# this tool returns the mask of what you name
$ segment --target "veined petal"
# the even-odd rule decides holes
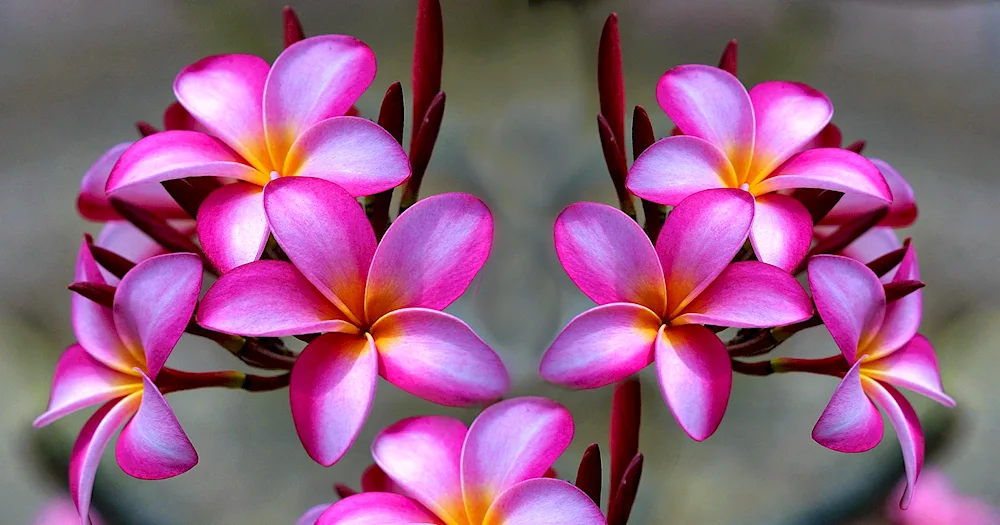
[[[916,413],[910,404],[902,394],[894,388],[873,379],[862,377],[862,383],[865,391],[882,411],[886,413],[899,439],[903,455],[907,481],[907,485],[900,503],[900,508],[905,509],[912,499],[913,489],[919,476],[924,461],[925,443],[922,429]]]
[[[888,215],[880,221],[879,225],[899,228],[910,226],[915,222],[918,213],[913,189],[905,179],[886,162],[878,159],[869,159],[878,169],[883,176],[890,189],[892,197]],[[842,224],[860,216],[885,206],[885,201],[868,195],[846,194],[822,221],[823,224]]]
[[[57,363],[53,377],[50,399],[47,410],[32,423],[37,428],[44,426],[68,414],[93,405],[122,397],[141,388],[141,381],[137,377],[109,368],[89,355],[79,344],[73,344],[67,348]]]
[[[440,310],[446,308],[465,291],[489,256],[493,237],[493,220],[489,208],[480,200],[470,195],[461,193],[449,193],[423,199],[402,213],[388,229],[375,252],[368,275],[365,296],[365,312],[368,319],[374,321],[395,309],[416,307]]]
[[[647,148],[635,161],[629,171],[627,179],[627,188],[641,198],[668,205],[675,205],[688,196],[699,191],[716,188],[739,187],[737,177],[732,165],[726,155],[710,142],[695,136],[682,135],[662,139]]]
[[[270,233],[264,211],[261,187],[253,184],[239,182],[232,184],[227,184],[211,192],[199,208],[197,225],[198,235],[205,253],[214,266],[224,273],[244,264],[255,261],[260,258]]]
[[[876,275],[861,262],[846,257],[829,255],[819,255],[810,259],[808,267],[808,280],[819,315],[848,362],[852,364],[857,360],[859,351],[867,350],[867,344],[876,334],[883,321],[886,309],[886,300],[883,286]]]
[[[321,516],[315,525],[406,525],[423,524],[442,525],[441,521],[418,503],[408,497],[396,494],[375,492],[357,494],[344,499],[334,504],[325,512]]]
[[[166,249],[156,242],[143,232],[129,222],[122,220],[114,220],[106,223],[98,235],[94,243],[95,245],[113,252],[133,262],[139,262],[154,256],[166,253]],[[98,267],[106,283],[116,285],[120,279],[103,268]]]
[[[625,378],[641,370],[653,361],[654,344],[659,328],[663,323],[658,315],[640,305],[629,303],[611,303],[596,307],[577,316],[565,327],[545,353],[540,366],[540,375],[549,382],[574,388],[596,388],[610,384]]]
[[[424,308],[404,308],[388,313],[373,324],[370,330],[379,355],[380,374],[389,382],[422,399],[448,406],[468,406],[497,400],[509,389],[510,381],[503,363],[494,351],[467,325],[459,319],[446,313]]]
[[[663,397],[681,428],[694,440],[703,441],[712,435],[722,421],[730,396],[732,381],[732,373],[729,356],[724,345],[715,334],[703,326],[695,325],[685,325],[674,327],[662,327],[655,343],[655,365]]]
[[[138,408],[142,397],[141,393],[137,392],[124,398],[107,403],[91,416],[84,425],[73,447],[70,457],[69,482],[71,495],[81,516],[88,516],[93,486],[97,469],[104,451],[116,430],[124,424],[127,419],[133,415]]]
[[[757,196],[777,191],[798,188],[813,188],[837,191],[847,194],[861,194],[879,199],[886,205],[892,201],[892,195],[888,185],[879,170],[867,159],[860,155],[847,150],[836,148],[819,148],[804,151],[795,155],[774,170],[766,178],[751,186],[750,192]]]
[[[795,82],[774,81],[758,84],[749,91],[754,113],[756,130],[754,144],[753,161],[749,170],[750,184],[767,176],[772,170],[806,145],[820,133],[829,122],[833,114],[833,105],[823,93],[807,85]]]
[[[198,461],[198,455],[157,386],[146,375],[142,374],[143,388],[140,405],[135,415],[123,429],[116,446],[116,458],[123,471],[136,478],[150,480],[160,480],[180,475],[194,467]]]
[[[514,485],[499,496],[489,509],[483,521],[483,525],[603,525],[607,523],[599,507],[583,492],[572,484],[556,479],[530,479]]]
[[[115,145],[102,155],[85,173],[82,179],[77,202],[78,211],[86,220],[103,221],[120,219],[119,215],[111,206],[106,191],[107,183],[113,168],[122,154],[133,143],[129,142]],[[116,193],[116,197],[141,206],[145,209],[162,217],[181,218],[187,216],[161,185],[157,184],[135,186]]]
[[[871,360],[885,356],[898,349],[911,340],[916,334],[922,318],[922,291],[918,290],[892,302],[887,305],[884,319],[877,333],[869,344],[866,350]],[[903,259],[897,267],[892,281],[913,280],[920,280],[919,267],[915,248],[911,244],[907,249]]]
[[[292,414],[296,429],[306,451],[315,461],[326,467],[337,462],[354,442],[370,411],[377,385],[378,363],[376,351],[370,337],[353,334],[328,333],[310,342],[299,356],[293,368],[289,389]]]
[[[801,202],[790,196],[774,193],[756,197],[753,221],[750,232],[750,239],[758,260],[778,267],[789,272],[798,265],[808,252],[813,236],[813,225],[810,213]]]
[[[140,356],[133,355],[121,340],[115,327],[112,310],[85,297],[74,293],[71,298],[71,319],[73,330],[82,348],[90,355],[107,366],[125,374],[133,374],[132,369],[143,364],[140,360]],[[78,282],[88,282],[105,284],[103,277],[85,239],[81,244],[77,257],[74,280]]]
[[[867,360],[864,364],[864,374],[874,379],[897,386],[909,389],[926,396],[948,407],[956,406],[954,400],[944,393],[937,359],[933,348],[929,341],[922,334],[916,334],[909,342],[897,350],[877,360]]]
[[[884,431],[881,415],[863,390],[861,378],[861,363],[860,359],[852,367],[842,380],[812,431],[812,437],[819,444],[832,450],[848,453],[864,452],[873,448],[880,443]]]

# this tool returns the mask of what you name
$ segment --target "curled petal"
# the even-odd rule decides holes
[[[80,516],[88,516],[93,486],[97,469],[104,451],[116,430],[124,424],[127,419],[133,415],[138,408],[142,397],[142,393],[138,392],[124,398],[107,403],[91,416],[84,425],[74,445],[70,456],[69,481],[71,494]]]
[[[922,292],[918,290],[888,304],[884,319],[878,332],[869,345],[870,359],[878,359],[898,349],[909,342],[916,334],[922,318]],[[897,267],[893,277],[893,281],[911,280],[920,280],[920,275],[915,247],[911,244],[907,249],[903,259]]]
[[[876,380],[862,377],[862,383],[866,392],[874,402],[888,417],[899,439],[903,455],[907,481],[907,486],[900,502],[900,509],[908,508],[913,495],[913,489],[919,476],[924,461],[925,443],[922,429],[916,413],[908,401],[898,390]]]
[[[823,93],[807,85],[793,82],[773,81],[756,85],[748,92],[753,106],[756,129],[753,158],[749,173],[753,180],[760,180],[794,153],[800,150],[820,133],[829,122],[833,114],[833,105]]]
[[[954,400],[944,393],[937,360],[934,350],[929,341],[922,334],[917,334],[901,348],[880,359],[866,361],[864,371],[866,375],[882,382],[909,389],[924,395],[948,407],[956,406]]]
[[[114,166],[123,153],[133,143],[122,143],[114,146],[102,155],[85,173],[82,179],[77,204],[78,211],[86,219],[97,221],[104,221],[120,219],[118,213],[111,207],[106,190],[107,182]],[[117,193],[116,197],[141,206],[159,216],[179,218],[185,216],[183,211],[170,196],[163,187],[157,184],[135,186]]]
[[[198,463],[198,455],[157,386],[146,375],[142,373],[143,389],[140,405],[135,415],[123,429],[116,446],[116,458],[123,471],[132,476],[140,479],[155,480],[170,478],[181,474],[193,468]]]
[[[517,484],[502,493],[490,507],[483,521],[483,525],[533,525],[537,524],[556,525],[603,525],[607,523],[599,507],[583,492],[572,484],[556,479],[530,479]]]
[[[668,205],[676,205],[687,196],[702,190],[715,188],[738,187],[737,177],[732,165],[726,155],[710,142],[694,136],[684,135],[664,138],[647,148],[635,161],[628,173],[627,184],[628,189],[641,198]]]
[[[754,251],[761,262],[774,265],[786,271],[790,271],[798,265],[808,252],[813,238],[813,226],[810,213],[801,202],[789,196],[774,193],[756,197],[754,215],[750,233],[750,238]]]
[[[867,342],[874,337],[882,323],[887,308],[883,285],[875,274],[861,262],[843,256],[819,255],[810,259],[808,267],[808,280],[819,315],[848,362],[852,364],[858,359],[858,351],[867,348]]]
[[[131,374],[134,367],[141,366],[140,356],[133,355],[121,340],[115,327],[112,310],[78,294],[71,296],[71,318],[73,330],[82,348],[93,357],[107,366],[125,374]],[[78,252],[74,277],[74,281],[106,284],[97,264],[92,255],[86,241],[83,241]]]
[[[694,440],[703,441],[713,434],[721,422],[728,404],[732,382],[732,375],[729,356],[724,345],[715,334],[703,326],[693,325],[685,325],[676,327],[662,327],[656,342],[656,370],[663,397],[681,428]]]
[[[429,511],[412,499],[398,494],[372,492],[357,494],[344,499],[330,506],[328,510],[321,515],[315,525],[414,525],[427,524],[439,525],[443,523]]]
[[[50,399],[46,412],[37,418],[33,423],[36,428],[41,427],[77,410],[122,397],[141,388],[141,384],[137,377],[109,368],[89,355],[79,344],[73,344],[66,349],[56,366],[53,378]]]
[[[270,232],[264,211],[261,187],[253,184],[239,182],[223,186],[211,192],[199,208],[197,224],[198,236],[206,255],[215,267],[222,272],[227,272],[238,266],[257,260],[263,251]]]
[[[882,201],[884,205],[892,201],[892,195],[888,185],[879,170],[867,159],[860,155],[847,150],[836,148],[818,148],[804,151],[795,155],[776,169],[766,178],[751,187],[751,191],[757,196],[777,191],[798,188],[813,188],[837,191],[847,194],[860,194],[876,198]]]
[[[869,159],[878,169],[885,179],[890,189],[892,196],[892,201],[889,207],[889,212],[879,225],[899,228],[910,226],[915,222],[918,213],[913,189],[910,185],[897,171],[884,161],[877,159]],[[884,201],[870,196],[851,194],[846,194],[823,220],[823,224],[842,224],[862,215],[869,213],[885,205]]]
[[[839,452],[854,453],[867,451],[878,445],[883,436],[883,425],[881,415],[863,390],[861,378],[861,363],[859,359],[842,380],[812,431],[812,436],[815,441],[825,447]]]

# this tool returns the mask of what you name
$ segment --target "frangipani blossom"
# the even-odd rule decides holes
[[[547,351],[540,366],[541,375],[550,382],[575,388],[598,388],[625,378],[654,362],[663,395],[680,426],[695,440],[705,440],[716,430],[726,410],[733,376],[728,351],[716,335],[702,324],[736,327],[774,327],[809,319],[814,308],[802,287],[782,269],[756,261],[730,263],[745,242],[753,219],[754,203],[750,193],[730,188],[698,192],[680,202],[669,215],[654,247],[636,223],[617,209],[594,203],[571,204],[556,220],[555,247],[564,269],[581,291],[600,305],[579,315],[566,326]]]
[[[893,524],[900,525],[1000,525],[1000,510],[980,500],[958,492],[946,474],[938,469],[930,468],[921,475],[921,483],[915,488],[911,505],[905,510],[900,509],[897,504],[899,496],[905,491],[906,483],[904,479],[896,491],[896,500],[887,505],[886,511]]]
[[[889,203],[892,199],[889,187],[877,168],[861,155],[839,148],[815,148],[802,151],[827,125],[834,109],[825,95],[807,85],[790,82],[768,82],[757,85],[748,92],[736,77],[719,68],[702,65],[681,65],[666,72],[657,86],[657,101],[684,134],[665,138],[655,143],[636,159],[628,175],[627,187],[639,197],[662,204],[675,205],[694,192],[714,188],[742,188],[755,199],[755,211],[749,239],[759,260],[789,270],[795,267],[807,253],[812,239],[812,220],[803,204],[781,191],[797,188],[817,188],[864,195]]]
[[[327,35],[305,39],[286,48],[271,67],[260,57],[234,54],[208,57],[182,70],[173,84],[178,102],[211,134],[182,130],[159,132],[141,140],[125,151],[108,180],[107,189],[111,194],[137,185],[187,177],[213,176],[238,180],[214,190],[198,209],[198,235],[207,257],[223,272],[260,258],[270,232],[262,201],[263,188],[278,177],[307,176],[323,178],[338,184],[354,196],[369,195],[393,188],[410,176],[410,165],[405,153],[392,136],[376,124],[361,118],[343,116],[374,79],[376,66],[372,50],[355,38],[339,35]]]
[[[548,399],[527,397],[503,401],[485,409],[469,428],[457,419],[439,416],[416,417],[404,420],[382,431],[374,440],[372,453],[378,465],[405,493],[366,492],[349,497],[331,506],[317,521],[317,525],[404,525],[417,524],[450,525],[596,525],[607,523],[599,508],[581,490],[565,481],[542,477],[572,441],[574,429],[571,415],[564,407]]]
[[[910,404],[895,387],[903,387],[926,396],[946,406],[954,406],[954,401],[943,392],[936,356],[930,342],[917,332],[921,318],[922,306],[921,291],[916,291],[887,305],[883,284],[873,272],[861,262],[843,256],[821,255],[810,259],[808,277],[818,312],[850,366],[813,431],[813,438],[824,447],[843,452],[861,452],[869,450],[880,442],[883,434],[883,423],[878,408],[885,412],[896,431],[902,448],[908,484],[900,506],[908,505],[923,462],[924,438],[917,416]],[[915,250],[910,246],[892,281],[919,280],[919,273]]]
[[[108,308],[76,294],[72,299],[72,322],[78,342],[67,348],[56,367],[48,410],[33,422],[36,427],[44,426],[70,413],[100,403],[104,403],[85,424],[73,448],[70,460],[70,490],[81,516],[87,516],[96,471],[103,452],[117,429],[124,425],[116,447],[116,458],[123,471],[140,479],[161,479],[178,475],[192,468],[198,461],[196,452],[180,426],[156,383],[158,375],[191,318],[201,286],[202,266],[199,257],[192,254],[170,254],[154,257],[140,263],[125,276],[115,291],[113,308]],[[100,283],[105,282],[85,243],[80,248],[75,277],[77,281]]]
[[[223,275],[207,292],[198,310],[199,324],[226,333],[255,336],[280,336],[329,332],[312,341],[298,358],[292,372],[290,390],[292,416],[300,437],[312,459],[329,466],[344,454],[358,434],[372,405],[379,375],[415,396],[446,406],[467,406],[498,399],[509,387],[509,378],[499,357],[464,322],[442,311],[464,292],[489,255],[494,224],[487,206],[468,194],[444,194],[421,200],[397,218],[379,244],[362,208],[353,197],[337,185],[321,179],[300,177],[275,180],[264,190],[264,206],[276,240],[292,262],[260,261],[245,265]]]

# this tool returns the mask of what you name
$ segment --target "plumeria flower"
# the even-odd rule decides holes
[[[578,488],[562,480],[542,477],[571,442],[574,431],[572,417],[564,407],[548,399],[527,397],[503,401],[484,410],[469,428],[457,419],[439,416],[411,417],[383,430],[374,440],[372,453],[378,466],[402,489],[403,493],[365,492],[347,498],[331,506],[317,521],[317,525],[407,525],[412,524],[457,525],[575,525],[606,524],[605,518],[594,502]]]
[[[72,300],[72,323],[78,342],[68,347],[56,366],[48,410],[33,422],[36,427],[44,426],[68,414],[93,405],[104,403],[85,424],[73,448],[70,460],[70,489],[80,515],[87,516],[96,471],[103,452],[118,428],[125,424],[116,446],[116,459],[124,472],[141,479],[163,479],[184,473],[197,463],[198,457],[156,384],[158,375],[191,318],[201,286],[202,268],[200,259],[192,254],[168,254],[151,258],[140,263],[125,276],[115,291],[113,308],[108,308],[75,294]],[[80,248],[75,277],[77,281],[104,283],[85,242]]]
[[[177,100],[210,134],[186,130],[164,131],[142,139],[125,151],[108,180],[107,191],[116,194],[133,186],[186,177],[214,176],[238,180],[214,190],[198,209],[197,232],[206,255],[219,270],[226,271],[259,258],[271,233],[262,203],[263,188],[277,178],[304,175],[323,178],[339,184],[353,196],[369,195],[393,188],[410,176],[410,165],[405,153],[392,136],[378,125],[362,118],[343,116],[374,79],[376,66],[372,50],[355,38],[339,35],[324,35],[303,40],[286,48],[271,67],[260,57],[234,54],[208,57],[182,70],[173,84]]]
[[[639,197],[662,204],[674,205],[695,192],[712,188],[742,188],[755,198],[755,212],[749,238],[759,260],[790,271],[807,254],[812,238],[811,216],[802,204],[781,191],[797,188],[817,188],[864,195],[886,202],[893,200],[890,189],[876,167],[861,155],[839,148],[817,148],[801,151],[829,122],[834,108],[824,94],[803,84],[788,82],[768,82],[757,85],[748,92],[736,77],[719,68],[702,65],[681,65],[666,72],[657,86],[657,101],[684,134],[665,138],[652,145],[635,161],[628,175],[627,187]]]
[[[264,191],[264,207],[277,242],[292,262],[262,261],[244,265],[222,276],[208,291],[199,308],[198,321],[202,326],[227,333],[254,336],[280,336],[329,332],[311,342],[299,356],[292,371],[290,390],[292,416],[301,439],[310,457],[327,466],[339,460],[357,436],[371,407],[379,375],[411,394],[436,403],[451,406],[467,406],[498,399],[507,389],[510,381],[500,358],[462,320],[441,312],[464,292],[489,255],[494,224],[487,206],[468,194],[447,194],[423,199],[398,217],[379,244],[359,202],[338,185],[320,179],[297,177],[273,181]]]
[[[814,308],[802,287],[781,268],[755,261],[730,263],[746,240],[753,219],[754,201],[749,193],[731,188],[698,192],[680,202],[669,215],[654,247],[637,224],[615,208],[591,202],[571,205],[556,219],[555,248],[563,267],[582,292],[600,305],[579,315],[566,326],[547,351],[540,366],[541,375],[550,382],[575,388],[598,388],[625,378],[654,362],[663,395],[680,426],[695,440],[706,440],[720,424],[730,396],[732,377],[729,355],[721,340],[703,324],[733,327],[773,327],[809,319]]]
[[[808,279],[819,314],[850,366],[813,431],[813,438],[823,446],[840,452],[862,452],[877,446],[883,435],[883,423],[878,408],[886,413],[901,443],[908,484],[901,503],[902,508],[909,504],[924,458],[924,439],[917,415],[910,404],[895,387],[903,387],[926,396],[946,406],[954,406],[954,401],[943,392],[936,356],[930,342],[917,332],[921,320],[922,306],[921,291],[916,291],[887,305],[883,284],[875,274],[861,262],[843,256],[821,255],[809,260]],[[895,275],[894,281],[920,279],[915,250],[910,246]]]
[[[879,226],[900,228],[910,226],[916,221],[918,213],[914,192],[911,186],[897,171],[884,161],[875,158],[869,159],[878,169],[891,191],[892,198],[888,214],[879,222]],[[820,224],[842,224],[880,208],[885,207],[886,203],[882,199],[855,193],[846,193]]]
[[[964,495],[957,491],[945,473],[937,469],[930,469],[922,474],[920,485],[915,488],[911,505],[905,511],[899,508],[897,502],[901,494],[905,491],[906,481],[904,480],[896,491],[896,500],[887,505],[886,512],[893,524],[900,525],[1000,525],[1000,511],[983,501]]]

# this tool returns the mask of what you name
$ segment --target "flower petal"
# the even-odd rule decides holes
[[[888,417],[899,439],[903,455],[907,481],[907,485],[900,503],[900,508],[905,509],[912,499],[913,489],[919,476],[924,461],[925,443],[922,429],[917,415],[912,406],[898,390],[875,380],[862,377],[862,383],[866,392],[874,402]]]
[[[443,523],[426,509],[412,499],[398,494],[372,492],[357,494],[344,499],[334,504],[325,512],[321,516],[315,525],[398,525],[431,524],[438,525]]]
[[[326,467],[337,462],[353,443],[369,414],[376,391],[378,367],[377,353],[370,338],[353,334],[328,333],[312,341],[299,356],[293,368],[289,390],[292,414],[296,429],[306,451],[315,461]]]
[[[540,366],[540,375],[549,382],[573,388],[598,388],[623,379],[641,370],[653,361],[654,344],[659,328],[663,323],[659,316],[643,306],[630,303],[609,303],[589,310],[577,316],[563,329],[545,353]]]
[[[874,227],[865,233],[841,251],[841,255],[847,256],[865,263],[873,261],[879,257],[902,247],[902,243],[893,229],[888,227]],[[882,281],[891,280],[895,274],[897,268],[893,268],[883,277]],[[820,229],[817,227],[817,236]]]
[[[860,350],[868,351],[867,344],[877,332],[882,323],[886,309],[886,300],[883,286],[876,275],[863,263],[846,257],[829,255],[818,255],[810,259],[808,266],[808,280],[819,315],[848,362],[852,364],[858,359]]]
[[[490,508],[482,523],[486,525],[603,525],[607,523],[599,507],[581,490],[568,482],[556,479],[530,479],[514,485],[499,496]]]
[[[78,343],[68,347],[58,361],[53,376],[50,400],[46,411],[33,422],[34,427],[39,428],[77,410],[124,396],[141,388],[141,383],[137,377],[109,368],[89,355]]]
[[[166,107],[163,117],[164,130],[183,130],[196,131],[208,134],[212,133],[199,122],[178,102],[173,102]]]
[[[133,262],[140,262],[151,257],[166,253],[167,250],[131,223],[123,220],[114,220],[106,223],[100,232],[94,244],[100,247],[113,252]],[[103,268],[99,267],[105,282],[116,285],[120,279]]]
[[[74,444],[70,457],[69,482],[71,495],[81,516],[88,516],[93,486],[97,469],[104,451],[116,430],[124,424],[127,419],[133,415],[138,408],[142,395],[138,392],[124,398],[107,403],[91,416],[83,426],[77,439]]]
[[[755,261],[745,261],[731,264],[693,301],[673,320],[673,324],[708,324],[720,326],[745,328],[782,326],[806,320],[813,315],[812,302],[798,281],[780,268]]]
[[[793,82],[773,81],[756,85],[748,92],[753,106],[756,131],[754,145],[753,161],[749,171],[751,181],[761,180],[775,168],[816,137],[829,122],[833,114],[833,105],[823,93],[807,85]]]
[[[798,265],[808,252],[813,236],[813,225],[810,213],[801,202],[789,196],[775,193],[756,197],[754,217],[750,232],[750,239],[757,258],[762,262],[774,265],[786,271],[790,271]]]
[[[150,480],[160,480],[180,475],[194,467],[198,461],[198,455],[157,386],[146,375],[142,374],[143,388],[140,405],[135,415],[123,429],[116,446],[116,458],[123,471],[136,478]]]
[[[365,295],[365,313],[370,322],[396,309],[414,307],[442,310],[463,294],[489,256],[493,237],[493,220],[489,208],[480,200],[470,195],[461,193],[449,193],[424,199],[407,209],[390,227],[379,244],[371,263]]]
[[[842,133],[839,127],[832,123],[828,123],[812,140],[803,145],[802,149],[827,148],[840,148],[842,144],[843,138]]]
[[[813,188],[837,191],[847,194],[861,194],[879,199],[886,205],[892,201],[892,195],[888,185],[879,170],[867,159],[860,155],[847,150],[836,148],[819,148],[804,151],[795,155],[776,169],[765,179],[751,186],[752,193],[757,196],[777,191],[798,188]]]
[[[881,415],[863,390],[861,379],[861,363],[860,359],[852,367],[835,390],[832,397],[812,431],[812,438],[821,445],[832,450],[848,453],[864,452],[873,448],[880,443],[883,436],[883,425]]]
[[[396,187],[407,179],[411,173],[409,160],[399,143],[382,127],[364,118],[344,116],[321,121],[306,130],[295,140],[285,158],[282,176],[306,176],[326,179],[339,185],[354,196],[371,195]]]
[[[377,435],[372,445],[372,454],[376,462],[389,477],[402,488],[404,493],[412,497],[448,523],[459,523],[464,521],[465,513],[462,503],[462,490],[460,469],[462,449],[468,429],[462,422],[454,418],[439,416],[425,416],[405,419],[385,429]]]
[[[198,211],[197,232],[205,253],[214,266],[224,273],[244,264],[257,260],[263,251],[270,233],[266,216],[264,212],[261,187],[253,184],[239,182],[223,186],[213,191],[204,201]]]
[[[868,346],[867,352],[872,360],[882,357],[900,348],[912,339],[916,334],[922,318],[922,291],[918,290],[888,304],[886,308],[885,316],[880,328]],[[915,248],[911,244],[907,249],[903,259],[897,267],[892,281],[915,280],[920,280],[919,267]]]
[[[915,222],[918,213],[913,189],[905,179],[886,162],[878,159],[869,159],[878,169],[883,176],[890,189],[892,197],[888,215],[880,221],[879,225],[899,228],[910,226]],[[866,195],[846,194],[822,221],[823,224],[841,224],[885,206],[885,201]]]
[[[78,294],[73,294],[71,298],[71,320],[74,333],[83,349],[94,358],[109,367],[125,374],[131,374],[134,367],[143,365],[138,356],[133,355],[121,340],[115,327],[112,310]],[[74,277],[74,281],[105,284],[103,277],[85,239],[79,248]]]
[[[301,40],[285,49],[274,62],[263,93],[264,121],[269,151],[276,165],[282,166],[285,154],[298,136],[304,131],[321,120],[344,115],[371,83],[376,73],[375,56],[371,49],[358,39],[343,35],[322,35]]]
[[[926,396],[948,407],[956,406],[954,400],[944,393],[937,359],[933,348],[929,341],[922,334],[917,334],[901,348],[880,359],[866,361],[863,373],[874,379],[897,386],[906,388]]]
[[[333,504],[327,503],[323,503],[315,506],[307,510],[295,523],[295,525],[316,525],[321,515],[327,511]]]
[[[715,334],[703,326],[693,325],[684,325],[675,327],[662,327],[655,343],[655,365],[663,397],[681,428],[694,440],[703,441],[712,435],[722,421],[731,392],[732,378],[729,355],[724,345]]]
[[[120,219],[119,214],[111,207],[106,190],[107,183],[113,168],[124,151],[130,147],[132,142],[115,145],[102,155],[84,174],[77,202],[78,211],[86,220],[103,221]],[[161,217],[181,218],[186,217],[185,213],[170,196],[163,187],[157,184],[138,185],[116,193],[116,197],[141,206],[145,209]]]
[[[403,494],[403,489],[397,484],[376,464],[372,464],[362,473],[361,480],[361,487],[363,492],[390,492]]]
[[[640,197],[660,204],[675,205],[688,196],[699,191],[715,188],[738,187],[737,178],[732,165],[726,155],[710,142],[694,136],[682,135],[662,139],[647,148],[635,161],[629,171],[627,179],[627,186],[630,191]]]
[[[494,351],[467,325],[459,319],[443,312],[421,308],[403,308],[381,317],[370,329],[378,352],[380,373],[387,381],[420,398],[447,406],[468,406],[497,400],[509,389],[510,381],[503,363]]]

